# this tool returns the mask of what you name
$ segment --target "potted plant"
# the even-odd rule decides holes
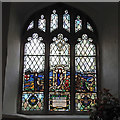
[[[89,110],[90,120],[118,120],[120,116],[120,103],[119,99],[118,99],[114,97],[113,96],[109,91],[109,90],[104,88],[103,90],[99,92],[99,97],[96,101],[96,105],[90,108],[92,109]]]

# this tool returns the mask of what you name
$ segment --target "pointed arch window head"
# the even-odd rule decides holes
[[[23,66],[22,73],[22,86],[20,110],[22,113],[39,114],[74,114],[87,111],[96,104],[97,94],[97,89],[98,91],[97,84],[98,77],[97,70],[97,52],[96,37],[97,39],[96,31],[91,20],[87,19],[90,18],[77,10],[69,8],[65,6],[60,6],[54,7],[43,10],[32,16],[29,21],[32,20],[25,29],[26,29],[24,36],[25,40],[23,48],[24,52]]]

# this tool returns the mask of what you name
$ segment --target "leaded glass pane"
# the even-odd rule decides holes
[[[58,15],[56,14],[56,10],[53,10],[53,14],[51,14],[51,19],[50,28],[50,32],[51,32],[58,28]]]
[[[87,29],[88,29],[93,32],[93,29],[89,22],[87,22]]]
[[[69,111],[70,109],[70,77],[70,45],[65,42],[69,40],[67,38],[63,38],[63,36],[62,34],[58,34],[57,39],[55,36],[53,39],[53,43],[50,44],[50,63],[49,80],[49,110],[52,111]]]
[[[22,95],[22,110],[25,111],[37,111],[35,110],[39,111],[37,110],[43,110],[43,109],[44,103],[43,105],[44,97],[44,93],[42,92],[33,92],[35,93],[29,92],[23,92]]]
[[[87,72],[81,73],[83,72],[77,72],[75,75],[75,80],[76,92],[97,92],[96,78],[96,74],[95,73]]]
[[[89,108],[97,103],[95,101],[97,97],[96,91],[97,92],[96,74],[96,49],[94,44],[92,42],[94,41],[90,38],[88,38],[87,34],[83,34],[82,37],[82,39],[80,38],[79,37],[77,41],[79,42],[79,43],[75,45],[75,77],[75,87],[76,93],[75,102],[76,106],[75,106],[77,111],[88,111]]]
[[[57,65],[65,65],[63,66],[67,69],[70,68],[70,56],[50,56],[50,67],[51,65],[50,69],[52,69]]]
[[[45,45],[46,44],[42,43],[42,39],[43,41],[42,37],[39,37],[37,33],[35,33],[31,36],[33,37],[28,37],[28,41],[25,45],[24,52],[24,61],[23,78],[23,85],[22,102],[22,110],[24,111],[28,111],[43,110],[44,91],[44,74],[45,56]]]
[[[68,10],[65,10],[65,14],[63,16],[63,28],[67,30],[69,33],[70,31],[70,15],[68,14]]]
[[[36,72],[30,72],[29,70],[25,72],[23,78],[24,76],[23,80],[24,79],[23,87],[23,91],[44,91],[44,76],[43,72],[38,73]]]
[[[89,72],[96,73],[96,58],[94,57],[75,57],[75,69],[77,73],[77,71],[82,72]]]
[[[96,50],[95,45],[90,41],[93,39],[78,39],[79,43],[75,45],[75,55],[78,56],[95,56],[96,54]]]
[[[82,29],[82,19],[81,21],[80,16],[77,16],[77,19],[75,21],[75,32],[77,32]]]
[[[41,15],[41,19],[38,20],[38,28],[45,32],[46,30],[46,19],[44,19],[44,15]]]
[[[49,111],[70,111],[70,93],[68,92],[55,92],[57,93],[53,92],[50,92],[49,95]]]
[[[34,21],[32,21],[29,25],[27,29],[27,31],[33,28],[34,26]]]
[[[24,71],[28,71],[26,70],[30,69],[30,71],[35,72],[45,71],[44,70],[45,57],[43,56],[24,56]]]
[[[26,43],[25,46],[24,54],[27,55],[45,55],[45,44],[41,42],[43,40],[42,37],[40,37],[36,36],[35,38],[31,37],[30,36],[28,40],[30,41]]]
[[[92,107],[90,106],[94,106],[96,104],[97,94],[96,93],[76,93],[75,96],[75,106],[77,111],[87,111]]]

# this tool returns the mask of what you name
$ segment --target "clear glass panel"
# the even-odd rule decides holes
[[[75,70],[78,72],[87,72],[96,73],[96,58],[94,57],[75,57]]]
[[[58,34],[58,35],[57,39],[55,36],[53,39],[54,42],[51,44],[50,45],[50,55],[70,55],[70,45],[67,43],[65,42],[69,40],[67,38],[63,38],[63,35],[62,34]]]
[[[42,92],[33,92],[35,93],[27,92],[23,92],[22,95],[22,110],[25,111],[30,111],[43,110],[43,107],[44,103],[43,105],[44,99],[44,93]]]
[[[50,28],[50,32],[51,32],[58,28],[58,15],[56,14],[56,10],[53,10],[53,14],[51,14],[51,19]]]
[[[77,111],[87,111],[92,107],[90,106],[94,106],[96,104],[97,94],[96,93],[76,93],[75,96],[75,106]]]
[[[45,44],[41,42],[43,40],[42,37],[38,37],[36,33],[34,33],[33,36],[28,38],[29,42],[28,41],[25,45],[24,54],[27,55],[45,55]],[[36,35],[36,36],[35,37],[35,35]]]
[[[70,93],[68,92],[55,92],[57,93],[53,92],[50,92],[49,95],[49,111],[70,111]]]
[[[24,70],[25,72],[29,70],[32,72],[39,72],[44,71],[44,70],[45,56],[24,56]]]
[[[89,22],[87,22],[87,29],[88,29],[93,32],[93,29]]]
[[[75,45],[75,55],[78,56],[95,56],[96,54],[96,50],[95,45],[91,42],[94,41],[90,38],[88,39],[86,35],[85,37],[86,34],[83,35],[85,36],[82,36],[83,39],[78,38],[79,43]]]
[[[75,32],[77,32],[82,29],[82,19],[81,21],[80,16],[77,16],[77,19],[75,21]]]
[[[32,21],[29,25],[27,29],[27,31],[33,28],[34,26],[34,21]]]
[[[50,67],[51,65],[50,69],[52,69],[57,65],[64,65],[64,66],[67,70],[70,66],[70,56],[50,56]]]
[[[70,15],[68,14],[68,10],[65,10],[65,14],[63,16],[63,28],[67,30],[69,33],[70,31]]]
[[[55,36],[53,39],[53,43],[50,44],[50,63],[49,80],[49,110],[52,111],[69,111],[70,109],[70,92],[69,94],[70,88],[70,45],[65,42],[69,40],[67,38],[63,38],[63,36],[62,34],[58,34],[57,39]]]
[[[44,15],[41,15],[41,19],[38,20],[38,28],[45,32],[46,30],[46,19],[44,19]]]

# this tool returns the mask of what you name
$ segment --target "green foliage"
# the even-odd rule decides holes
[[[95,106],[91,107],[91,109],[89,111],[90,116],[90,120],[118,120],[120,116],[120,103],[119,99],[118,99],[114,97],[113,96],[109,91],[108,89],[103,89],[103,90],[99,92],[99,96],[97,100],[96,101],[97,104]]]

